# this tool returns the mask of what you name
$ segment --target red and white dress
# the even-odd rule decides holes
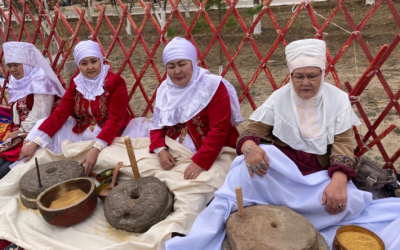
[[[240,113],[240,109],[235,90],[231,84],[220,76],[210,74],[208,70],[198,68],[199,72],[195,79],[203,79],[197,83],[195,82],[189,84],[189,88],[194,87],[190,84],[199,84],[191,93],[190,100],[186,99],[181,101],[188,102],[184,105],[176,103],[175,108],[168,108],[168,100],[174,99],[168,86],[168,81],[163,82],[157,91],[156,107],[150,125],[150,136],[151,142],[149,151],[157,153],[166,147],[165,135],[177,141],[194,153],[192,160],[205,170],[209,170],[212,165],[224,146],[235,148],[236,141],[239,135],[235,125],[239,124],[242,120]]]
[[[35,126],[36,122],[50,115],[51,111],[58,105],[61,99],[57,96],[51,95],[34,94],[30,94],[23,98],[17,100],[16,102],[10,103],[12,111],[12,122],[8,128],[11,132],[18,131],[22,134],[25,133],[29,133],[34,126]],[[18,160],[19,154],[23,144],[22,143],[17,146],[7,151],[0,154],[0,158],[2,158],[8,161],[14,162]]]
[[[96,97],[93,101],[87,99],[77,90],[77,86],[73,78],[58,108],[46,119],[38,123],[26,139],[34,142],[43,147],[50,149],[54,154],[62,153],[61,146],[62,141],[68,139],[75,142],[90,140],[95,140],[95,148],[101,149],[112,143],[115,137],[129,134],[129,131],[123,132],[132,119],[128,112],[128,95],[125,81],[122,77],[111,72],[108,72],[104,81],[104,92]]]

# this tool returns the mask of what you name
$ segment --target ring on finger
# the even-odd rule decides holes
[[[264,170],[267,170],[268,166],[265,162],[261,162],[260,165]]]
[[[250,164],[246,163],[246,168],[247,166],[248,170],[252,170],[252,166]]]
[[[261,170],[261,165],[260,164],[256,164],[255,166],[257,170]]]

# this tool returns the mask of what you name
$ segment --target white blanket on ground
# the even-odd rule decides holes
[[[171,237],[172,232],[186,234],[197,216],[204,208],[214,195],[214,191],[222,185],[228,171],[229,167],[235,156],[235,150],[231,148],[223,148],[215,163],[209,171],[202,172],[196,180],[183,180],[183,172],[191,162],[192,153],[180,144],[166,137],[166,142],[170,149],[170,153],[175,157],[177,165],[171,171],[165,171],[160,167],[157,155],[148,153],[149,138],[132,140],[141,176],[154,176],[166,183],[168,187],[175,195],[174,211],[164,220],[155,225],[148,231],[142,234],[131,233],[111,227],[106,220],[103,211],[103,202],[99,201],[97,206],[92,215],[81,223],[66,228],[52,226],[46,223],[37,210],[26,209],[19,199],[19,180],[26,172],[34,167],[34,159],[25,164],[20,164],[11,170],[9,174],[0,181],[0,239],[6,239],[28,250],[34,249],[75,250],[108,250],[133,249],[138,250],[163,249],[163,242]],[[113,168],[119,160],[124,162],[119,175],[119,182],[133,177],[123,138],[116,138],[111,146],[106,147],[99,156],[94,171],[98,173],[106,169]],[[35,154],[41,164],[66,159],[80,160],[93,145],[93,141],[74,143],[66,141],[62,143],[64,155],[55,155],[46,149],[40,150]]]
[[[274,146],[262,146],[269,157],[271,165],[266,176],[251,178],[248,173],[243,156],[237,157],[233,163],[224,184],[215,194],[215,198],[210,204],[196,219],[189,234],[185,237],[175,237],[165,242],[166,250],[184,250],[188,249],[195,250],[220,250],[225,236],[225,223],[231,212],[237,211],[237,207],[235,195],[235,188],[241,186],[243,191],[244,205],[249,206],[258,204],[265,205],[269,204],[289,207],[312,222],[315,228],[321,232],[329,246],[332,247],[333,240],[337,229],[340,225],[355,224],[372,230],[382,238],[386,246],[386,250],[400,250],[400,239],[399,235],[400,221],[400,198],[390,198],[379,200],[373,200],[370,193],[358,190],[352,182],[348,182],[348,201],[345,211],[337,215],[329,215],[321,204],[323,190],[331,182],[326,170],[311,175],[303,176],[295,164]]]

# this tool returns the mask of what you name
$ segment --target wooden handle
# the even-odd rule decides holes
[[[240,187],[236,187],[235,191],[236,193],[236,197],[238,209],[239,216],[242,217],[244,216],[243,198],[242,188]]]
[[[139,180],[141,179],[137,164],[135,156],[134,151],[131,140],[129,135],[128,135],[124,137],[126,147],[129,158],[133,172],[133,173],[135,180]]]
[[[121,160],[120,162],[117,162],[119,163],[115,166],[113,175],[112,180],[112,181],[109,187],[115,188],[113,187],[115,187],[116,179],[117,181],[119,171],[123,163]]]

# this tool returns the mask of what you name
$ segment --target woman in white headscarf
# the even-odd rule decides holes
[[[238,156],[232,164],[224,184],[215,194],[215,198],[209,205],[196,219],[187,237],[175,237],[165,243],[165,250],[195,249],[220,250],[224,239],[226,222],[231,213],[238,210],[235,192],[235,187],[243,187],[243,206],[266,205],[285,206],[304,216],[324,237],[328,245],[332,249],[333,238],[338,227],[342,225],[357,225],[365,227],[379,235],[385,243],[386,249],[395,250],[399,248],[400,242],[396,228],[400,227],[400,199],[392,198],[373,201],[371,192],[360,191],[349,179],[356,174],[354,168],[354,156],[355,142],[352,126],[361,124],[352,108],[347,94],[333,85],[324,82],[324,76],[326,56],[326,46],[324,40],[306,39],[290,43],[285,49],[287,62],[291,76],[291,82],[273,93],[250,117],[251,122],[238,141],[237,150]],[[298,243],[291,235],[285,234],[278,228],[286,228],[294,223],[274,216],[278,226],[275,236],[284,242]],[[261,235],[268,225],[263,221],[258,223],[254,222],[252,234]],[[267,207],[268,214],[280,214],[280,207]],[[262,247],[264,243],[251,240],[247,243]],[[244,213],[252,213],[248,210]]]
[[[22,42],[7,42],[3,44],[5,63],[10,74],[8,87],[9,101],[12,111],[12,123],[8,128],[10,131],[7,137],[7,141],[2,145],[0,157],[0,179],[6,175],[10,170],[9,166],[18,159],[22,147],[22,143],[16,145],[19,140],[12,140],[18,136],[25,137],[35,125],[37,121],[46,117],[50,114],[53,108],[57,106],[65,91],[55,74],[39,50],[33,44]]]
[[[240,124],[243,120],[240,114],[240,107],[234,87],[226,80],[219,76],[212,74],[207,70],[197,66],[197,52],[195,46],[190,42],[183,38],[176,37],[168,43],[163,52],[163,60],[166,67],[167,77],[157,90],[155,110],[150,125],[150,137],[151,141],[150,152],[155,152],[159,156],[160,164],[166,171],[174,167],[175,159],[169,154],[165,139],[165,135],[177,141],[194,153],[191,164],[186,169],[184,173],[184,179],[196,179],[202,171],[210,169],[221,150],[223,146],[235,147],[235,143],[239,133],[234,125]]]
[[[291,80],[287,85],[276,91],[250,116],[251,122],[238,141],[237,154],[245,154],[249,173],[253,177],[255,173],[261,176],[265,175],[269,163],[267,154],[258,146],[262,140],[273,144],[295,163],[303,175],[307,175],[323,170],[328,170],[328,174],[332,179],[331,183],[324,191],[322,203],[326,205],[326,211],[333,215],[345,211],[347,199],[346,192],[347,181],[356,175],[354,168],[354,150],[356,145],[352,126],[361,124],[352,108],[347,94],[331,84],[324,82],[324,75],[326,59],[326,45],[324,41],[315,39],[305,39],[293,42],[285,48],[287,63],[291,76]]]
[[[74,142],[89,140],[94,140],[94,144],[92,148],[81,162],[85,167],[85,174],[88,175],[96,164],[98,154],[118,136],[124,135],[124,131],[128,124],[132,119],[128,113],[128,98],[127,87],[124,79],[120,76],[108,71],[110,66],[103,64],[103,56],[99,44],[92,41],[82,41],[76,45],[74,52],[74,59],[76,64],[79,68],[79,74],[71,78],[69,86],[58,108],[42,123],[37,125],[30,134],[26,137],[27,142],[21,152],[20,159],[26,157],[25,162],[31,159],[38,147],[50,149],[55,154],[61,153],[61,142],[68,139]]]

